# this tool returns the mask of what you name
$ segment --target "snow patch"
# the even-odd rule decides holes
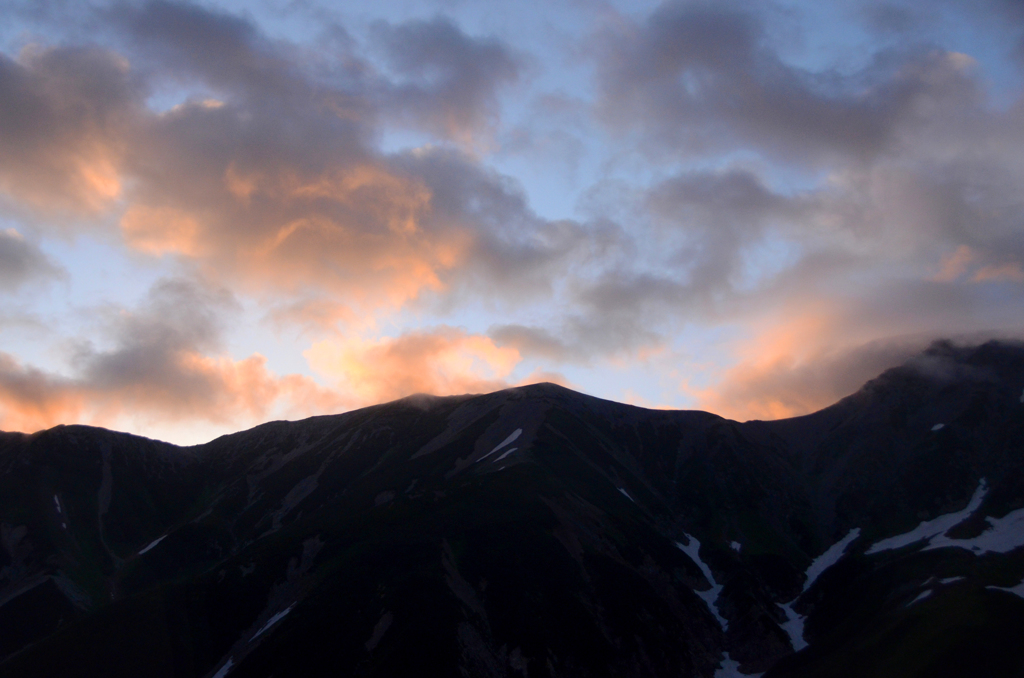
[[[987,586],[987,589],[999,590],[1008,592],[1018,596],[1019,597],[1024,598],[1024,579],[1019,584],[1013,587],[1009,587]]]
[[[784,610],[787,616],[787,621],[779,626],[789,635],[794,651],[799,651],[809,645],[804,639],[804,617],[793,610],[791,606],[795,603],[795,599],[787,604],[779,604],[779,607]]]
[[[142,555],[154,548],[169,535],[165,534],[155,540],[138,552],[138,555]]]
[[[294,602],[291,606],[273,616],[251,637],[249,642],[253,641],[268,629],[286,616],[295,605]]]
[[[228,660],[221,668],[216,674],[214,674],[213,678],[224,678],[232,667],[234,666],[233,658],[229,658]]]
[[[936,432],[941,430],[945,427],[944,423],[939,423],[935,425],[931,428],[931,432]]]
[[[1020,401],[1023,405],[1024,403],[1024,390],[1022,390],[1022,394],[1020,397]]]
[[[499,462],[504,459],[510,454],[518,450],[518,447],[512,447],[497,458],[494,463]]]
[[[860,534],[860,528],[852,528],[843,539],[829,547],[825,552],[812,561],[805,574],[805,583],[801,595],[808,590],[821,574],[840,560],[849,546]],[[787,621],[781,624],[780,628],[788,634],[794,651],[799,651],[809,646],[804,637],[805,618],[793,609],[796,599],[786,604],[778,604],[787,616]]]
[[[906,605],[909,607],[920,601],[929,598],[933,592],[933,589],[927,589],[921,593],[913,600]]]
[[[56,505],[56,509],[58,513],[62,513],[62,509],[57,495],[56,494],[52,496]]]
[[[515,441],[522,433],[522,428],[517,428],[514,432],[492,450],[478,459],[476,463],[478,463],[491,455]]]
[[[947,547],[956,547],[969,550],[978,555],[990,552],[1001,553],[1007,553],[1024,545],[1024,508],[1009,513],[1002,518],[985,517],[990,526],[985,532],[976,537],[968,539],[957,539],[949,538],[944,534],[934,537],[929,543],[925,550]]]
[[[741,551],[742,546],[739,542],[733,541],[730,543],[730,547],[738,553]]]
[[[860,528],[854,528],[841,540],[830,547],[822,554],[813,560],[806,572],[806,579],[802,592],[806,592],[821,574],[839,560],[845,552],[850,543],[856,539],[860,533]]]
[[[952,577],[943,579],[938,583],[945,585],[951,584],[962,580],[966,578],[962,576]]]
[[[716,670],[713,678],[758,678],[764,674],[746,674],[739,671],[739,662],[731,659],[729,653],[725,652],[721,664]]]
[[[728,621],[722,616],[717,607],[717,599],[723,587],[716,582],[710,569],[699,556],[700,543],[695,537],[684,533],[689,543],[685,546],[679,542],[675,542],[676,546],[691,558],[711,585],[711,588],[705,591],[694,591],[698,596],[703,599],[716,619],[717,619],[723,630],[728,630]]]
[[[67,526],[65,522],[62,522],[61,525],[64,530],[68,529],[67,528]]]
[[[621,493],[631,501],[634,503],[636,503],[634,499],[630,496],[626,490],[622,488],[618,488],[618,491]]]
[[[961,511],[943,515],[929,521],[924,521],[911,531],[882,540],[874,544],[866,551],[867,555],[900,548],[927,539],[931,539],[946,532],[967,518],[977,510],[988,490],[987,482],[983,477],[967,506]]]
[[[369,640],[364,645],[368,653],[374,650],[380,642],[393,621],[393,614],[389,611],[385,611],[376,625]]]

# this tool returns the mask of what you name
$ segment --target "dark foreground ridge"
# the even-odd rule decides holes
[[[783,421],[739,423],[701,412],[646,411],[543,384],[483,395],[443,398],[418,396],[337,416],[268,424],[188,449],[86,426],[63,426],[32,435],[0,433],[0,676],[284,677],[289,676],[744,676],[1024,676],[1024,346],[1002,343],[963,348],[940,342],[910,363],[882,374],[854,395],[816,414]]]

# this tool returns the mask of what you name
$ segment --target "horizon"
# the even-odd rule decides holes
[[[926,357],[948,357],[941,354],[939,350],[975,350],[988,345],[1010,346],[1024,349],[1024,341],[1001,339],[988,340],[983,343],[958,343],[951,340],[938,339],[921,352],[901,364],[888,368],[865,381],[860,387],[813,411],[767,420],[754,419],[736,420],[708,411],[697,408],[648,407],[592,395],[555,382],[534,382],[485,392],[438,395],[427,393],[414,393],[383,402],[370,404],[339,412],[327,412],[292,419],[284,418],[262,421],[241,429],[223,432],[208,440],[186,443],[176,443],[145,435],[92,424],[62,423],[38,431],[14,432],[32,435],[67,426],[82,426],[101,429],[113,433],[135,436],[180,447],[204,447],[220,438],[248,432],[266,425],[300,423],[314,418],[343,416],[378,407],[386,407],[400,402],[421,399],[442,400],[446,399],[469,400],[502,393],[508,391],[544,386],[568,391],[574,395],[600,400],[617,405],[651,411],[674,412],[697,412],[721,417],[727,421],[741,423],[782,421],[819,413],[859,393],[893,369],[904,368],[916,369],[922,376],[935,375],[943,376],[954,366],[925,363],[919,359]],[[1024,394],[1019,397],[1024,404]]]
[[[32,432],[61,424],[93,425],[190,446],[270,421],[340,413],[421,393],[445,397],[550,382],[594,397],[654,409],[704,410],[734,420],[781,419],[820,410],[941,340],[1024,339],[1024,33],[1024,9],[1012,0],[942,1],[925,11],[912,2],[647,2],[584,0],[555,4],[466,3],[460,0],[388,0],[369,8],[320,0],[0,2],[0,245],[0,430]]]

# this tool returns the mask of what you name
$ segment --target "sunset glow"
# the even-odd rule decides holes
[[[914,2],[677,2],[467,3],[448,0],[387,0],[381,3],[132,1],[40,2],[1,1],[0,65],[0,429],[30,431],[63,423],[89,423],[190,444],[265,421],[344,411],[421,392],[448,396],[551,380],[597,396],[654,407],[701,408],[739,419],[791,417],[828,404],[935,340],[1024,337],[1024,5],[1008,0]]]

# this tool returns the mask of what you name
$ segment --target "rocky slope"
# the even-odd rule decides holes
[[[188,449],[86,426],[66,426],[30,435],[0,433],[0,674],[7,676],[304,676],[308,675],[667,676],[1024,676],[1024,413],[1024,346],[992,343],[968,349],[941,344],[824,411],[785,421],[737,423],[703,412],[653,411],[607,402],[545,383],[481,396],[415,397],[336,416],[272,423]]]

